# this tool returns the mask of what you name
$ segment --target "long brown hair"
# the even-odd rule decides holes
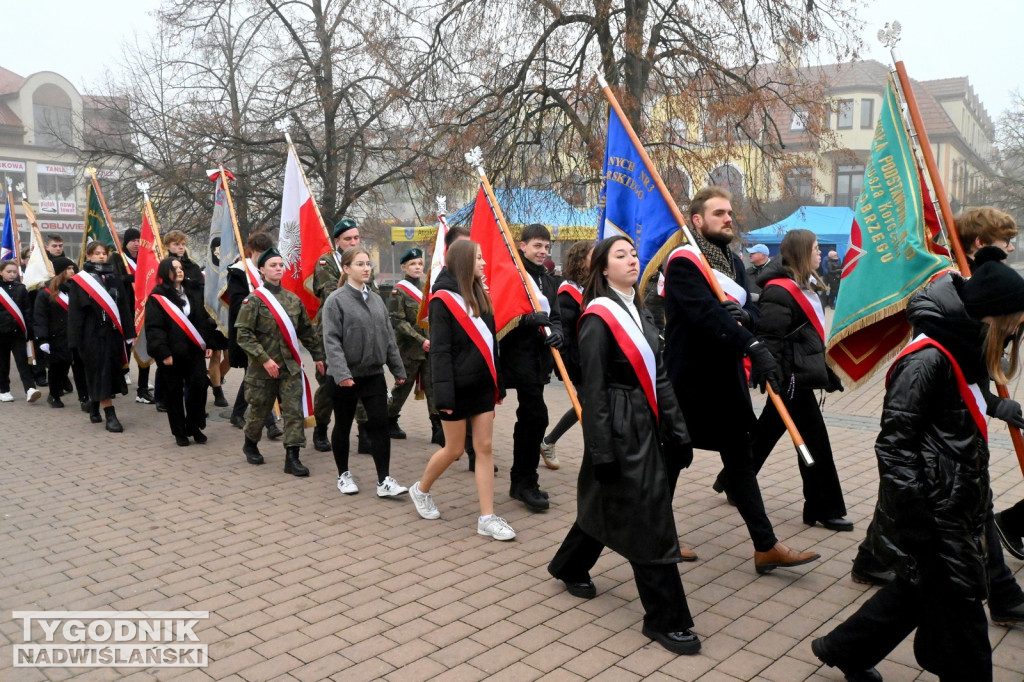
[[[603,271],[607,266],[611,250],[618,241],[626,241],[632,247],[633,243],[629,238],[623,235],[616,235],[605,239],[598,243],[591,256],[589,273],[584,284],[583,303],[584,308],[594,299],[600,297],[607,297],[611,295],[611,288]],[[640,310],[644,309],[643,299],[639,294],[638,281],[633,285],[634,295],[634,305]]]
[[[575,243],[567,252],[565,258],[563,273],[568,280],[576,284],[581,285],[585,280],[589,271],[589,263],[588,256],[590,252],[594,247],[593,242],[587,241]]]
[[[787,232],[780,245],[780,254],[783,264],[792,275],[794,280],[803,288],[814,290],[824,290],[824,285],[816,279],[812,282],[815,270],[812,264],[812,250],[817,239],[814,232],[804,229],[794,229]]]
[[[476,260],[480,248],[478,243],[470,240],[459,240],[451,244],[446,255],[446,266],[456,280],[459,292],[470,307],[474,316],[479,317],[484,314],[493,314],[493,306],[490,298],[483,286],[481,278],[476,275]]]
[[[341,257],[341,263],[342,273],[340,277],[338,285],[339,287],[344,286],[347,280],[347,274],[344,270],[344,267],[351,265],[359,254],[365,254],[369,259],[370,255],[368,250],[361,246],[356,246],[345,250]]]
[[[1007,314],[994,316],[993,321],[988,328],[984,343],[984,357],[989,374],[997,383],[1005,385],[1018,373],[1020,361],[1019,356],[1022,332],[1024,332],[1024,324],[1019,321],[1020,311]],[[1008,357],[1009,363],[1008,371],[1004,371],[1002,360],[1005,353]],[[1007,351],[1004,345],[1008,338],[1011,342],[1010,347]]]
[[[75,273],[68,274],[68,270],[75,270],[74,266],[71,266],[55,274],[55,275],[49,282],[47,286],[51,300],[56,301],[60,293],[60,287],[69,280],[74,277]]]

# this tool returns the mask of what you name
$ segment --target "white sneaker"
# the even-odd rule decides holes
[[[397,481],[391,476],[387,476],[382,483],[378,485],[376,489],[378,497],[396,497],[408,491],[406,487],[399,485]]]
[[[0,393],[0,402],[14,402],[14,397],[9,391],[4,393]]]
[[[42,395],[40,391],[35,388],[30,388],[27,393],[26,401],[30,403],[36,402]]]
[[[505,541],[509,541],[515,539],[516,535],[514,531],[502,517],[492,516],[486,521],[478,519],[478,525],[477,534],[482,535],[489,536],[496,540]]]
[[[555,444],[549,444],[542,440],[540,447],[540,453],[545,464],[549,469],[556,470],[560,468],[560,463],[555,453]]]
[[[359,492],[359,490],[350,472],[347,471],[339,476],[337,485],[340,492],[347,495],[355,494]]]
[[[124,377],[126,385],[131,385],[132,381],[131,376],[129,372],[125,372]]]
[[[440,514],[433,501],[430,492],[424,493],[419,491],[419,480],[409,489],[409,494],[414,504],[417,511],[422,518],[429,520],[439,519]]]

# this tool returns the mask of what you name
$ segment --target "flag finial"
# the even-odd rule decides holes
[[[466,162],[472,166],[481,167],[483,160],[482,149],[478,146],[472,149],[464,155]]]
[[[887,22],[884,24],[884,28],[879,30],[877,34],[878,39],[886,48],[893,49],[900,40],[902,27],[900,22],[897,20],[891,23]]]
[[[25,197],[26,195],[25,189],[26,187],[24,182],[19,182],[15,187],[18,191],[20,193]]]
[[[149,197],[148,193],[150,188],[150,184],[146,182],[141,181],[137,181],[136,186],[139,191],[143,193],[144,197],[147,202],[149,201]]]
[[[447,215],[447,197],[444,195],[436,195],[435,198],[437,210],[437,213],[441,215]]]

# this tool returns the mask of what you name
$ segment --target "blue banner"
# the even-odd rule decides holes
[[[8,195],[8,200],[6,203],[6,209],[2,233],[0,237],[0,260],[15,259],[20,255],[16,253],[16,242],[13,229],[12,216],[13,207]]]

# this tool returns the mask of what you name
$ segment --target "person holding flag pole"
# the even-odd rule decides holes
[[[150,404],[156,401],[149,388],[150,368],[154,360],[148,352],[145,330],[145,308],[149,293],[156,284],[157,271],[163,252],[158,226],[148,193],[149,183],[137,182],[136,186],[142,192],[144,201],[141,230],[130,228],[125,230],[124,239],[125,254],[133,268],[133,274],[127,277],[125,285],[133,299],[135,324],[139,336],[134,346],[133,353],[139,369],[138,374],[136,402],[144,404]]]
[[[10,357],[14,356],[16,366],[29,402],[35,402],[41,395],[33,378],[27,355],[27,344],[32,338],[32,318],[28,313],[28,290],[19,280],[20,271],[16,259],[0,260],[0,402],[13,402],[14,398],[10,392]]]
[[[80,405],[84,411],[89,411],[87,387],[84,368],[80,353],[68,347],[68,312],[70,283],[77,270],[73,261],[63,256],[58,256],[51,261],[57,273],[38,293],[35,303],[33,331],[38,348],[47,355],[49,363],[48,376],[49,393],[47,401],[53,408],[63,408],[62,394],[71,392],[67,384],[69,370],[73,372],[75,388]]]
[[[777,539],[766,513],[750,455],[750,432],[755,424],[743,362],[746,357],[751,365],[751,379],[767,390],[801,457],[809,467],[814,462],[778,393],[780,374],[777,362],[751,331],[758,313],[746,295],[746,276],[740,260],[726,246],[735,237],[729,193],[719,188],[705,188],[690,201],[689,216],[697,232],[692,233],[601,72],[597,79],[611,107],[605,169],[607,195],[602,230],[624,225],[634,230],[642,223],[641,237],[651,232],[664,235],[664,243],[644,243],[638,250],[643,264],[645,252],[650,254],[641,282],[646,282],[665,256],[666,343],[665,364],[693,438],[693,448],[718,450],[727,473],[729,492],[745,522],[754,545],[754,566],[759,575],[780,568],[805,564],[818,559],[818,553],[794,551]],[[632,187],[646,187],[641,200]],[[671,220],[672,232],[664,227]],[[739,418],[739,423],[724,423]]]

